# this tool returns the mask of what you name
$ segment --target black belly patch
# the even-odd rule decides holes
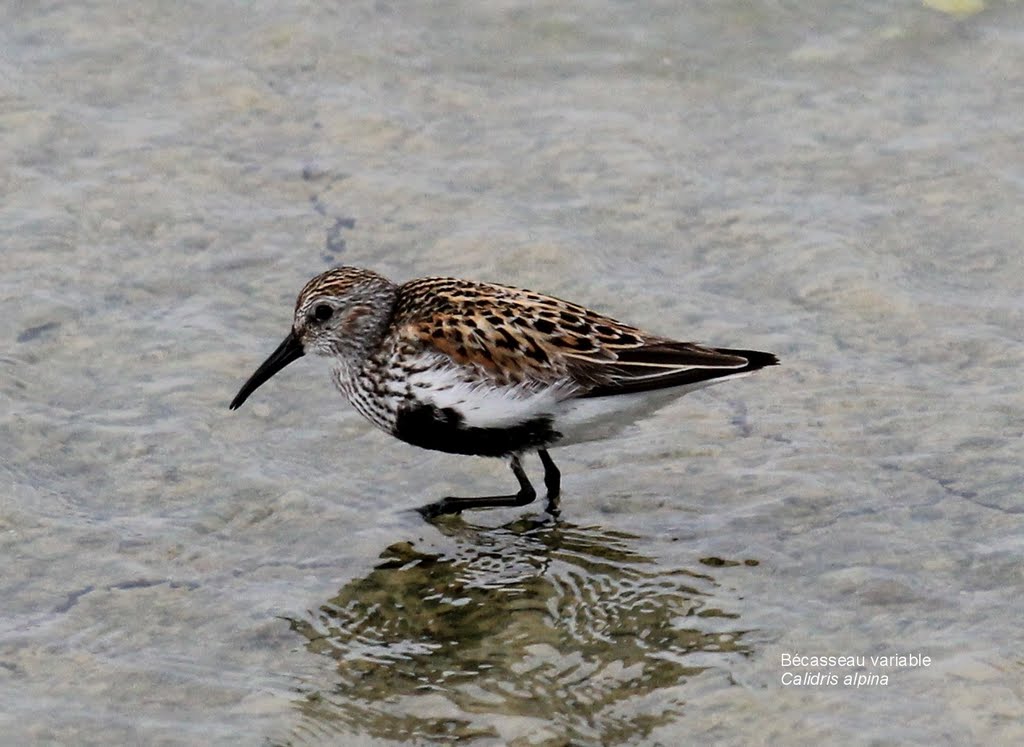
[[[417,405],[399,408],[393,435],[406,442],[427,449],[460,454],[499,457],[531,449],[544,448],[561,438],[561,434],[554,430],[551,417],[543,416],[504,428],[467,427],[461,414],[450,408],[441,409],[431,405]]]

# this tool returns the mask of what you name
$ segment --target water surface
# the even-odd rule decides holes
[[[11,744],[394,744],[411,742],[479,744],[880,743],[1022,743],[1021,570],[1022,303],[1024,6],[1004,1],[959,16],[917,3],[474,3],[298,5],[231,3],[101,3],[8,6],[2,12],[0,263],[0,596],[0,731]],[[686,397],[609,442],[555,450],[565,489],[560,523],[534,509],[478,512],[428,525],[406,509],[448,494],[487,494],[511,488],[508,469],[495,462],[428,453],[388,440],[343,405],[318,360],[295,363],[233,414],[226,403],[287,331],[294,295],[309,277],[338,262],[370,266],[399,280],[441,273],[516,284],[560,295],[669,336],[777,352],[784,366]],[[930,666],[888,668],[885,686],[786,686],[782,655],[928,655]]]

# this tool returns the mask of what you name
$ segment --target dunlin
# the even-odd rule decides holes
[[[298,296],[290,333],[241,388],[229,407],[237,410],[256,389],[284,367],[310,351],[330,358],[334,383],[357,410],[373,424],[401,440],[420,447],[452,453],[507,458],[520,486],[515,495],[445,498],[418,509],[427,517],[474,508],[527,505],[537,496],[522,467],[522,455],[536,451],[543,465],[549,512],[557,512],[561,474],[548,453],[548,447],[608,437],[641,416],[693,389],[742,376],[779,361],[768,352],[707,347],[650,334],[573,303],[514,287],[442,277],[413,280],[399,285],[371,270],[341,266],[310,279]]]

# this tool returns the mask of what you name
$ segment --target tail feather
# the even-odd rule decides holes
[[[780,361],[776,355],[771,353],[761,351],[749,350],[716,348],[715,351],[719,353],[741,357],[747,359],[747,364],[740,370],[745,371],[753,371],[770,366],[779,365]]]

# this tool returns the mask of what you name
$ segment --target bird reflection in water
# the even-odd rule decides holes
[[[612,530],[525,519],[497,528],[474,527],[456,517],[437,524],[447,539],[433,553],[405,542],[388,547],[374,571],[350,583],[309,617],[290,622],[307,640],[308,650],[336,659],[337,681],[305,684],[298,706],[302,716],[291,741],[348,734],[406,741],[498,739],[505,743],[619,742],[633,740],[678,717],[684,705],[680,685],[710,667],[728,668],[730,659],[750,654],[736,615],[718,608],[721,587],[702,570],[665,570],[631,548],[639,538]]]

